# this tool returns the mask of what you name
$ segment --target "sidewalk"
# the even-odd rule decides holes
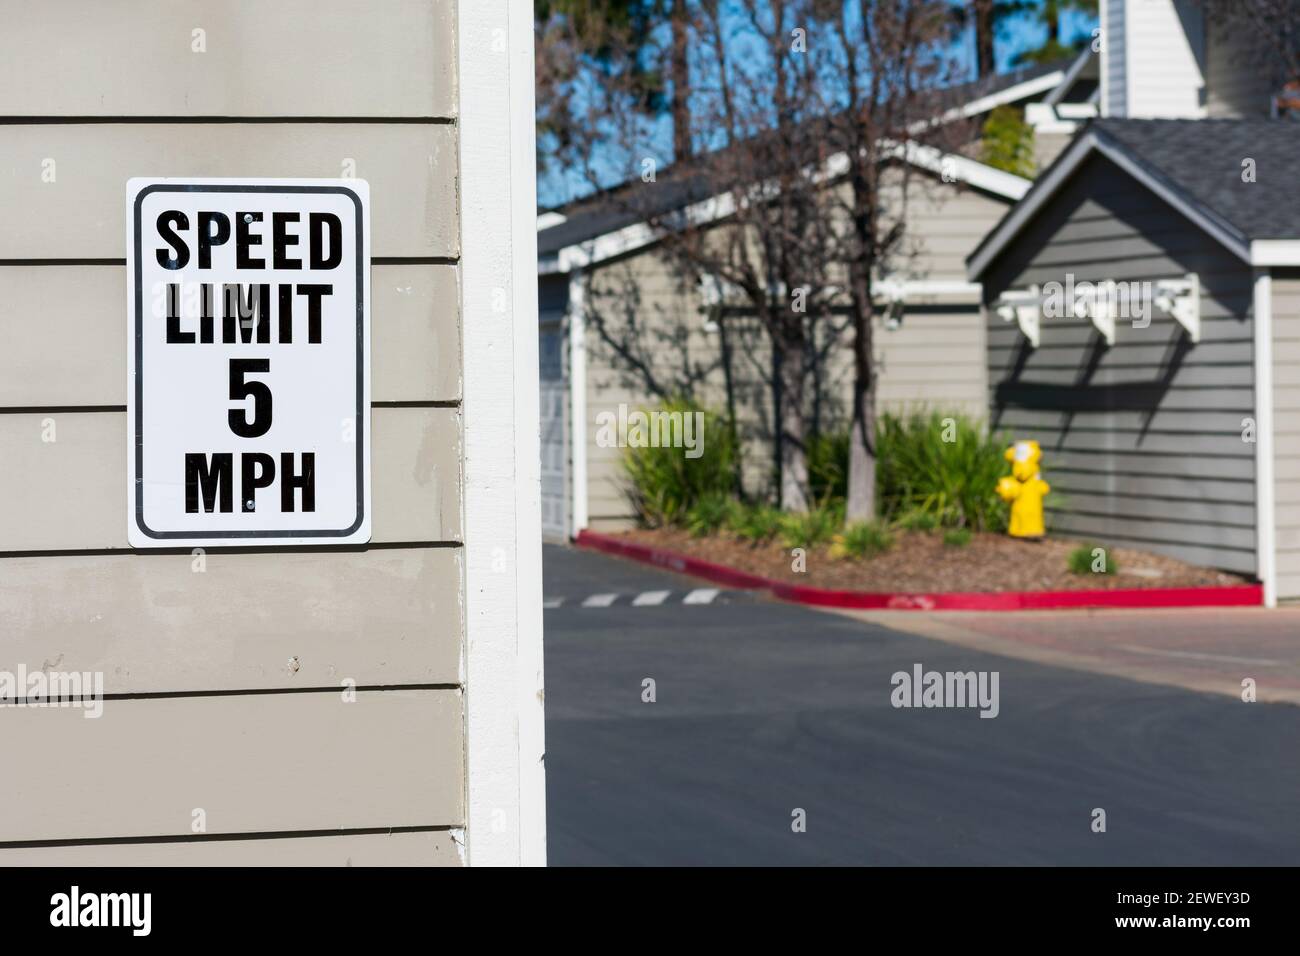
[[[1197,609],[1028,611],[1015,614],[948,612],[943,614],[879,611],[837,611],[850,617],[896,630],[1018,658],[1142,681],[1240,697],[1244,678],[1255,679],[1257,700],[1300,704],[1300,606],[1268,610],[1256,608],[1201,608]]]

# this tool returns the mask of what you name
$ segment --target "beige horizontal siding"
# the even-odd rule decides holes
[[[1253,528],[1200,526],[1178,521],[1138,520],[1127,517],[1097,516],[1079,512],[1048,510],[1048,525],[1051,532],[1118,545],[1137,544],[1142,548],[1177,555],[1177,549],[1194,549],[1196,556],[1182,559],[1224,569],[1242,572],[1253,572],[1255,568],[1255,534]]]
[[[460,682],[463,611],[460,591],[463,574],[460,548],[396,548],[340,553],[209,553],[197,559],[190,552],[2,558],[0,562],[0,615],[6,637],[0,644],[0,671],[16,673],[19,668],[104,673],[106,694],[330,687],[348,677],[361,686]]]
[[[462,858],[452,833],[446,830],[390,833],[334,834],[304,837],[236,839],[136,843],[90,844],[8,848],[0,847],[0,866],[73,866],[77,867],[120,866],[335,866],[462,866]]]
[[[85,550],[127,548],[126,414],[122,412],[0,413],[0,503],[0,552],[47,550]],[[451,408],[387,408],[372,409],[373,542],[459,541],[461,537],[461,451],[459,411]],[[45,422],[53,422],[55,442],[42,441]]]
[[[1105,494],[1104,489],[1097,484],[1079,480],[1061,481],[1049,471],[1046,477],[1059,498],[1063,499],[1072,511],[1123,518],[1171,520],[1176,521],[1202,521],[1253,529],[1255,510],[1250,484],[1234,489],[1238,494],[1244,493],[1238,503],[1226,504],[1220,501],[1170,500],[1136,494],[1115,495]]]
[[[1152,412],[1133,410],[1086,411],[1073,412],[1068,431],[1122,430],[1161,433],[1231,433],[1237,435],[1239,440],[1244,429],[1242,413],[1195,411],[1168,409]],[[1051,427],[1060,425],[1061,411],[1008,407],[1002,411],[1000,420],[1006,426],[1031,427]]]
[[[902,205],[901,175],[892,173],[882,192],[882,203],[888,220],[903,214],[905,208],[906,230],[890,264],[891,271],[906,278],[939,280],[965,280],[965,258],[1011,206],[1009,201],[991,197],[977,191],[942,182],[930,176],[913,171],[908,177],[908,192],[906,208]]]
[[[286,124],[202,123],[50,124],[0,124],[0,206],[10,223],[22,223],[24,227],[0,230],[0,259],[125,259],[125,183],[134,176],[205,177],[336,178],[346,174],[346,161],[354,162],[356,177],[369,181],[371,198],[372,255],[383,257],[456,257],[458,250],[456,179],[456,139],[454,126],[419,124],[305,123]],[[55,181],[42,182],[45,161],[54,161]]]
[[[453,0],[275,0],[271,8],[262,0],[114,0],[110,3],[43,0],[38,14],[24,0],[2,0],[0,10],[0,116],[446,117],[454,114]],[[203,30],[203,52],[195,52],[194,30]]]
[[[925,313],[908,311],[898,329],[890,330],[877,320],[873,338],[876,357],[878,411],[900,413],[930,409],[960,412],[982,420],[986,416],[987,394],[987,374],[985,366],[985,337],[983,317],[976,305],[968,312]]]
[[[971,302],[965,311],[929,310],[915,302],[898,330],[886,331],[878,321],[874,339],[878,375],[878,407],[890,411],[932,408],[960,411],[981,419],[986,415],[987,397],[983,321],[977,303]],[[664,382],[673,382],[684,362],[702,368],[717,360],[720,349],[718,333],[705,333],[693,292],[683,289],[653,249],[595,272],[588,304],[618,337],[634,319],[639,333],[633,340],[640,360]],[[611,529],[629,526],[634,517],[625,490],[622,449],[598,446],[598,416],[604,412],[616,413],[621,402],[633,409],[658,404],[625,362],[592,328],[588,341],[588,420],[582,437],[587,446],[589,516],[592,528]],[[770,366],[770,351],[762,335],[746,347],[733,340],[737,411],[742,431],[766,434],[770,429],[767,386],[760,379]],[[847,346],[831,351],[824,368],[824,424],[835,428],[848,406],[852,356]],[[943,210],[968,212],[971,223],[999,204],[971,195],[947,196],[950,187],[940,187],[939,203],[927,194],[920,206],[937,216]],[[770,478],[770,453],[763,442],[752,442],[747,450],[746,486],[758,491]],[[705,403],[720,410],[726,406],[722,371],[716,368],[695,390]],[[937,226],[928,234],[938,243],[958,247]]]
[[[462,696],[458,690],[357,691],[355,702],[347,703],[338,692],[107,700],[101,718],[88,720],[79,708],[0,707],[0,727],[8,760],[29,772],[8,775],[0,794],[0,842],[190,835],[194,809],[203,809],[209,835],[380,827],[460,825],[464,822]]]
[[[76,265],[0,266],[0,408],[127,404],[127,372],[126,269],[118,266]],[[458,301],[456,266],[402,263],[372,266],[372,399],[377,402],[452,401],[460,399],[460,327],[457,310],[446,305]]]
[[[1293,386],[1300,378],[1300,270],[1275,270],[1272,281],[1274,388],[1275,475],[1275,537],[1278,598],[1300,598],[1300,458],[1297,454],[1297,436],[1300,432],[1300,391]]]

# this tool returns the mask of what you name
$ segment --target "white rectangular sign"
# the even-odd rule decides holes
[[[370,539],[370,406],[369,184],[359,180],[169,179],[133,178],[127,183],[128,354],[128,539],[140,548],[363,543]]]

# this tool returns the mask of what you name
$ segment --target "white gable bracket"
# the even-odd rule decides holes
[[[1194,272],[1183,279],[1171,279],[1157,280],[1154,285],[1153,302],[1157,308],[1173,317],[1186,330],[1193,344],[1200,342],[1200,296],[1199,277]]]
[[[1040,319],[1042,296],[1038,285],[1032,285],[1026,290],[1005,290],[992,307],[1004,321],[1014,321],[1033,347],[1038,348],[1040,341]]]

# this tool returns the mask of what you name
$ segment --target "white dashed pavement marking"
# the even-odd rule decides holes
[[[719,589],[703,588],[701,589],[696,589],[688,593],[683,600],[684,604],[692,605],[701,604],[709,604],[720,594]]]
[[[653,591],[643,592],[637,595],[631,602],[633,606],[654,606],[663,604],[672,592],[665,590],[659,591]]]
[[[580,600],[563,597],[546,597],[543,601],[543,609],[556,609],[568,604],[575,604],[584,608],[608,608],[618,605],[629,605],[635,607],[658,607],[675,602],[680,593],[669,590],[654,590],[634,594],[602,593],[590,595]],[[680,603],[684,605],[710,605],[725,592],[715,588],[701,588],[689,591],[680,597]]]

